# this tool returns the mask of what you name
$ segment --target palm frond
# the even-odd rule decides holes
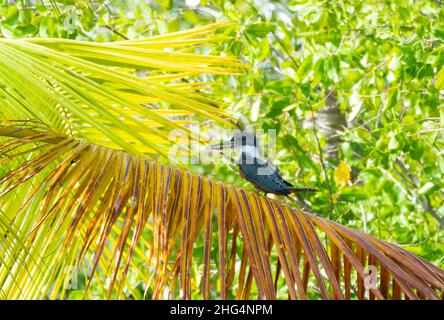
[[[58,276],[70,262],[77,267],[93,257],[89,281],[106,282],[107,297],[122,298],[124,290],[135,291],[126,286],[125,279],[133,268],[143,275],[143,282],[147,297],[155,299],[167,297],[189,299],[193,297],[248,298],[274,299],[282,295],[277,288],[278,282],[290,299],[309,299],[315,291],[326,299],[439,299],[444,289],[444,271],[398,246],[379,240],[365,233],[347,228],[329,220],[295,209],[269,198],[124,152],[101,147],[39,128],[0,127],[0,134],[15,137],[0,148],[5,163],[17,157],[28,156],[26,161],[0,179],[0,200],[14,195],[14,189],[25,187],[30,181],[39,181],[24,195],[20,206],[10,220],[11,228],[20,226],[20,230],[27,233],[26,247],[47,256],[43,260],[53,272],[51,277],[59,280],[49,293],[52,298],[62,297],[67,287]],[[21,278],[21,271],[9,273],[7,284],[2,286],[2,296],[23,297],[22,283],[14,280]],[[195,272],[193,259],[199,256],[203,264],[203,275],[199,283],[192,282],[190,274]],[[20,261],[10,260],[7,268],[13,270]],[[217,230],[218,239],[212,239],[212,230]],[[212,277],[212,268],[217,269],[218,277]],[[32,254],[33,259],[42,259],[36,254]],[[104,270],[98,275],[97,269]]]
[[[107,43],[86,42],[60,39],[0,39],[0,99],[2,106],[0,113],[2,119],[33,120],[38,121],[59,132],[97,144],[143,156],[156,158],[160,155],[168,156],[166,152],[171,145],[169,134],[172,129],[182,130],[187,137],[192,135],[188,125],[196,120],[196,116],[228,124],[231,118],[212,100],[200,91],[212,84],[198,82],[182,83],[181,78],[203,74],[237,74],[242,66],[236,58],[183,52],[179,50],[198,44],[207,46],[217,39],[224,39],[224,36],[210,36],[218,29],[228,27],[228,23],[218,23],[167,36],[149,39]]]

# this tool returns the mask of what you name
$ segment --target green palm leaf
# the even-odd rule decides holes
[[[32,39],[20,40],[0,39],[0,95],[3,119],[31,119],[39,121],[60,132],[111,148],[126,150],[132,154],[153,156],[162,155],[167,156],[166,151],[171,144],[168,140],[168,134],[173,129],[181,130],[187,135],[192,135],[187,126],[193,116],[199,116],[227,124],[230,117],[215,106],[215,102],[199,92],[202,83],[180,84],[177,79],[204,73],[215,74],[234,74],[242,66],[235,58],[186,53],[178,51],[192,44],[201,44],[207,41],[201,38],[228,24],[220,23],[170,35],[174,39],[162,37],[151,46],[151,40],[107,43],[97,43],[58,39]],[[168,110],[161,106],[166,102],[172,108]],[[140,71],[148,71],[148,75],[140,76]],[[213,37],[208,40],[222,39],[226,37]]]

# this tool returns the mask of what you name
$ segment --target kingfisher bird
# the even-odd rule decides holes
[[[222,151],[228,148],[232,150],[240,148],[240,158],[238,162],[240,175],[246,180],[253,184],[256,188],[262,191],[266,194],[270,193],[278,195],[289,195],[296,192],[314,192],[319,190],[312,188],[296,187],[284,180],[279,171],[275,166],[271,164],[269,160],[261,155],[261,151],[258,142],[257,135],[251,131],[244,130],[234,135],[231,140],[210,146],[211,151],[212,150]]]

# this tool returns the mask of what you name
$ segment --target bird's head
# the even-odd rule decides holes
[[[211,145],[209,146],[210,150],[218,151],[223,152],[221,151],[226,150],[233,149],[243,147],[252,147],[256,148],[259,147],[259,143],[257,135],[254,131],[249,131],[245,130],[237,133],[233,136],[230,140],[222,142],[218,144]]]

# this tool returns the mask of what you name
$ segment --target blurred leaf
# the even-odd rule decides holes
[[[351,174],[350,169],[347,163],[345,162],[341,162],[336,168],[334,174],[334,180],[337,186],[343,187],[347,186],[350,180]]]
[[[272,32],[276,30],[276,25],[268,22],[259,22],[257,23],[250,24],[244,29],[247,33],[257,37],[264,37],[270,32]]]
[[[263,38],[259,45],[257,59],[259,60],[263,60],[268,57],[268,56],[270,53],[270,44],[268,38],[264,37],[266,38]]]
[[[425,183],[418,191],[419,194],[426,195],[430,194],[435,188],[436,187],[434,183],[429,181]]]
[[[397,87],[393,87],[395,88],[392,88],[388,91],[386,103],[384,107],[384,111],[388,110],[394,107],[398,102],[399,95],[399,91]]]
[[[368,199],[369,197],[368,193],[360,187],[356,186],[351,186],[345,188],[340,192],[338,197],[340,200],[347,201],[362,201]]]
[[[438,72],[436,77],[435,88],[439,90],[444,90],[444,68],[443,66],[439,72]]]

